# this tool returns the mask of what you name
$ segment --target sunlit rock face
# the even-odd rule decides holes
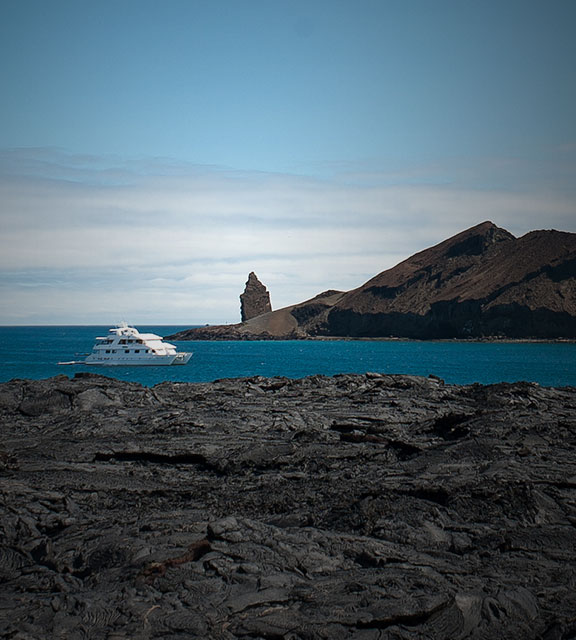
[[[249,275],[244,292],[240,295],[241,309],[241,317],[242,323],[246,321],[271,311],[270,295],[265,286],[260,281],[253,271]]]

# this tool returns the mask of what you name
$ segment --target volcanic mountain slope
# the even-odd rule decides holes
[[[497,335],[516,338],[529,337],[539,338],[576,337],[576,234],[553,231],[534,231],[518,238],[489,222],[484,222],[410,258],[376,276],[361,287],[343,296],[329,313],[323,330],[328,334],[350,336],[397,336],[419,338],[475,337]]]
[[[422,339],[498,336],[512,338],[576,338],[576,234],[550,230],[533,231],[519,238],[489,222],[483,222],[411,257],[392,268],[382,272],[357,289],[346,293],[334,291],[325,292],[308,301],[259,316],[241,324],[187,331],[176,335],[174,339],[234,339],[301,338],[317,336],[350,337],[400,337]]]

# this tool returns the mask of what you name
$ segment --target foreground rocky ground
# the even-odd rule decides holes
[[[534,384],[447,386],[438,379],[383,375],[227,380],[209,384],[161,384],[151,389],[83,373],[72,380],[64,376],[45,381],[14,381],[0,385],[2,512],[0,522],[0,637],[20,639],[61,638],[77,639],[173,638],[289,640],[463,638],[567,640],[576,636],[576,388],[546,389]]]

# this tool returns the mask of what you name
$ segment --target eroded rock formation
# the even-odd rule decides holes
[[[271,311],[270,295],[265,286],[260,281],[254,272],[250,272],[244,291],[240,296],[241,306],[241,317],[242,323],[246,321]]]
[[[18,380],[0,385],[0,482],[0,638],[131,638],[337,640],[429,639],[560,640],[576,637],[576,582],[576,388],[551,389],[528,383],[450,386],[435,378],[373,374],[291,379],[258,377],[199,384],[163,383],[152,388],[81,373],[73,381],[63,376],[45,381]]]

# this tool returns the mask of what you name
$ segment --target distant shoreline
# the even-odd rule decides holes
[[[490,337],[482,338],[434,338],[426,339],[398,337],[345,337],[323,336],[317,336],[303,339],[316,340],[349,340],[366,341],[415,342],[433,342],[478,343],[571,343],[576,344],[576,339],[570,338],[507,338]]]
[[[361,336],[300,336],[296,337],[292,335],[284,336],[276,336],[252,334],[247,333],[235,335],[227,334],[214,334],[210,336],[206,336],[199,332],[198,336],[183,338],[178,335],[186,331],[164,337],[165,339],[177,341],[212,341],[216,342],[249,341],[261,341],[265,342],[276,341],[327,341],[351,341],[384,342],[420,342],[427,343],[431,342],[454,343],[497,343],[576,344],[576,338],[516,338],[492,336],[468,338],[417,338],[386,336],[379,337]]]

